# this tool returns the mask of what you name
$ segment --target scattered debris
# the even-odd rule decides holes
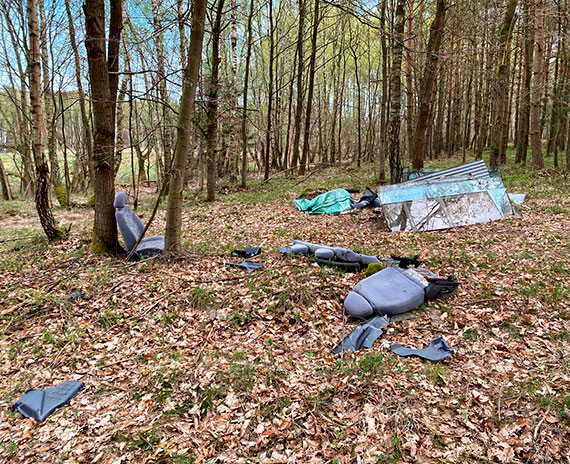
[[[432,361],[438,361],[447,357],[455,355],[455,352],[449,345],[443,337],[439,337],[430,342],[430,343],[427,347],[420,349],[407,348],[399,344],[393,344],[389,347],[392,351],[400,356],[417,356]]]
[[[261,254],[261,249],[265,243],[267,241],[265,240],[257,247],[248,247],[242,250],[238,250],[238,249],[232,251],[230,255],[238,257],[245,259],[257,256]]]
[[[499,172],[488,172],[485,162],[481,160],[456,167],[423,175],[419,173],[412,179],[402,183],[378,187],[378,197],[382,206],[388,228],[392,231],[430,231],[463,226],[495,220],[501,220],[510,215],[521,217],[507,193]]]
[[[359,325],[333,349],[333,353],[339,354],[346,350],[359,351],[362,347],[371,348],[376,339],[383,333],[382,328],[383,327],[388,324],[388,319],[384,316],[377,316]]]
[[[222,264],[234,267],[239,267],[245,269],[249,273],[260,269],[263,268],[263,264],[254,262],[246,260],[240,263],[236,263],[225,261],[222,262]]]
[[[115,217],[124,242],[128,252],[130,252],[136,244],[145,227],[143,222],[133,210],[127,204],[128,198],[124,192],[119,192],[116,196],[114,203],[114,207],[116,208]],[[164,236],[153,236],[142,239],[131,259],[137,260],[143,257],[148,257],[164,251]]]
[[[83,382],[79,381],[65,381],[57,386],[40,390],[28,390],[17,402],[13,403],[13,409],[19,412],[26,418],[34,418],[37,422],[42,422],[56,409],[64,405],[77,395],[85,386]]]
[[[369,207],[372,208],[376,208],[381,206],[377,194],[367,187],[366,186],[364,195],[360,199],[357,203],[353,204],[353,209],[361,209]]]
[[[80,299],[85,299],[87,298],[83,291],[82,290],[78,290],[71,293],[65,297],[68,301],[73,302],[75,302],[79,300]]]
[[[336,189],[322,194],[316,197],[311,200],[301,199],[294,200],[295,205],[299,210],[309,214],[339,214],[344,211],[351,209],[355,201],[351,194],[347,190],[341,189]]]

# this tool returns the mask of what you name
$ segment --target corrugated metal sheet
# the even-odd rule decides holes
[[[467,177],[471,179],[489,178],[489,172],[485,163],[483,160],[479,160],[452,168],[446,169],[414,178],[403,183],[404,184],[419,183],[429,181],[437,180],[448,177]]]

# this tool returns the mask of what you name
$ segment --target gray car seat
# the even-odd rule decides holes
[[[459,284],[455,279],[443,279],[425,268],[412,268],[388,267],[360,281],[345,299],[344,307],[347,314],[354,317],[367,318],[374,314],[391,315],[403,313],[411,310],[423,303],[427,299],[433,299],[448,296],[456,289]]]
[[[116,208],[115,217],[124,242],[128,252],[132,250],[145,227],[143,222],[127,203],[127,195],[123,192],[119,192],[116,196],[114,203],[114,207]],[[142,257],[147,257],[164,251],[164,236],[152,236],[143,239],[132,256],[136,259]]]

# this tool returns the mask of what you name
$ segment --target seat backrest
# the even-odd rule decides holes
[[[135,212],[126,204],[127,200],[127,195],[123,192],[119,192],[115,198],[114,207],[117,209],[115,214],[118,226],[128,251],[131,251],[135,245],[144,228],[144,224]]]

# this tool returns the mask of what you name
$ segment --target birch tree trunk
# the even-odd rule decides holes
[[[63,235],[63,231],[57,227],[51,208],[49,196],[50,189],[49,170],[44,151],[43,131],[44,127],[41,86],[40,41],[40,35],[38,23],[38,6],[36,0],[27,0],[27,7],[28,32],[29,40],[29,55],[28,59],[30,82],[29,86],[32,118],[32,148],[36,169],[36,182],[35,199],[36,209],[43,229],[49,241],[59,240]]]

